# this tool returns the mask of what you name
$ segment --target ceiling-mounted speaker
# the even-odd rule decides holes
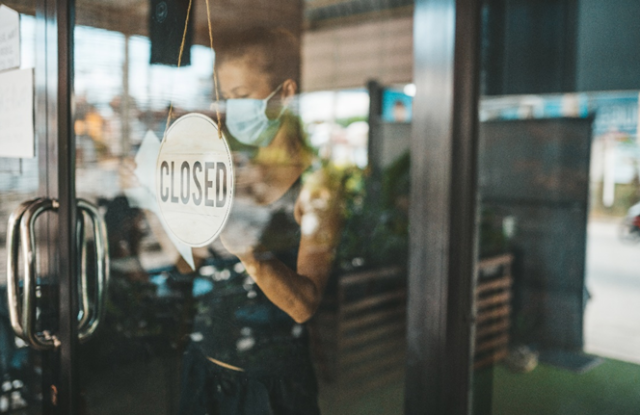
[[[150,61],[151,64],[160,64],[174,66],[178,65],[181,44],[184,36],[184,46],[180,66],[190,65],[190,51],[193,40],[194,12],[194,5],[192,5],[187,27],[186,36],[184,31],[188,13],[190,0],[150,0],[149,19],[149,34],[151,46]]]

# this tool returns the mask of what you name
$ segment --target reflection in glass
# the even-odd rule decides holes
[[[210,49],[205,1],[193,1],[191,61],[179,67],[149,63],[159,45],[174,54],[176,36],[181,39],[183,25],[166,45],[132,21],[97,14],[93,0],[79,2],[76,35],[77,194],[100,204],[109,230],[112,277],[107,318],[98,338],[82,346],[83,401],[91,413],[289,413],[399,413],[402,408],[405,325],[409,155],[407,151],[410,128],[407,108],[395,110],[395,118],[369,117],[370,93],[365,87],[367,80],[377,76],[389,91],[400,95],[410,81],[411,10],[403,9],[377,26],[365,15],[359,16],[366,28],[346,22],[360,42],[380,46],[362,60],[366,47],[355,53],[336,26],[337,38],[328,42],[321,30],[303,29],[302,3],[278,2],[266,6],[252,0],[210,3],[214,50]],[[220,123],[233,154],[236,187],[232,215],[220,238],[206,247],[191,249],[176,245],[153,206],[155,157],[171,109],[170,124],[184,114],[197,111]],[[145,1],[126,6],[113,5],[113,11],[144,19],[162,3]],[[345,48],[331,75],[323,69],[329,62],[321,47],[327,46]],[[369,153],[370,137],[378,134],[383,150],[373,159]],[[349,61],[361,61],[361,68],[347,77]],[[376,57],[394,50],[396,63]],[[402,42],[386,42],[385,30]],[[217,74],[219,101],[214,90],[214,67]],[[403,105],[410,105],[410,95],[403,95]],[[169,8],[187,3],[173,0]]]
[[[638,404],[637,394],[631,392],[640,373],[637,340],[638,273],[635,246],[625,243],[626,224],[632,223],[637,214],[634,207],[640,199],[638,162],[640,154],[637,136],[638,93],[633,91],[549,95],[490,97],[483,99],[480,114],[482,121],[479,175],[483,206],[480,233],[480,253],[485,259],[506,254],[513,258],[511,271],[512,284],[501,289],[494,285],[484,298],[505,294],[504,311],[509,325],[502,343],[495,342],[498,336],[484,331],[483,314],[495,312],[500,308],[478,300],[476,353],[487,344],[494,363],[484,365],[476,371],[474,396],[476,413],[560,414],[564,412],[634,414]],[[478,291],[486,284],[482,271],[478,277]],[[495,313],[493,323],[500,321]]]
[[[24,341],[15,335],[10,322],[7,300],[7,251],[6,239],[8,232],[8,221],[11,214],[21,203],[37,198],[42,187],[39,174],[46,158],[41,153],[42,145],[45,141],[36,129],[35,157],[22,159],[0,157],[0,311],[0,378],[0,414],[18,411],[30,414],[40,414],[42,410],[42,382],[49,374],[42,372],[48,363],[41,353],[28,346]],[[46,74],[36,66],[38,27],[33,14],[36,4],[32,1],[25,1],[18,4],[2,2],[7,6],[20,13],[20,69],[33,69],[35,79]],[[53,301],[52,290],[48,288],[54,285],[45,270],[45,266],[41,266],[38,272],[42,273],[43,290],[38,305],[43,316],[41,324],[51,327],[52,319]],[[39,244],[45,239],[40,225],[37,229],[37,236]],[[41,91],[35,91],[34,102],[42,101]],[[45,122],[44,116],[37,116],[36,123]],[[23,270],[21,258],[19,271]],[[43,253],[38,249],[38,256]],[[42,218],[39,225],[44,224]],[[10,105],[5,100],[3,104]]]

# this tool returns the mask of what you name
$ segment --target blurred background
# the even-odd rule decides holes
[[[476,323],[472,399],[475,414],[637,414],[640,402],[640,144],[638,132],[640,86],[639,3],[629,0],[586,0],[572,1],[484,0],[482,10],[479,121],[478,270],[474,278]],[[340,184],[343,224],[330,282],[321,307],[310,325],[312,355],[320,387],[322,414],[401,414],[404,406],[407,277],[410,191],[421,183],[410,183],[410,142],[421,133],[412,130],[415,94],[413,49],[415,40],[413,0],[216,0],[211,11],[214,41],[239,27],[285,27],[300,41],[300,89],[294,107],[303,127],[305,141]],[[219,261],[207,261],[188,277],[176,271],[177,252],[168,245],[160,224],[128,205],[123,195],[122,165],[136,156],[147,130],[163,137],[170,104],[176,116],[196,111],[215,118],[213,67],[216,53],[210,49],[205,1],[195,1],[187,43],[188,57],[176,68],[175,49],[159,48],[182,36],[182,19],[174,32],[154,29],[151,23],[162,2],[154,0],[77,0],[74,60],[77,195],[98,204],[107,219],[112,245],[124,248],[112,257],[113,280],[104,335],[83,347],[83,392],[87,413],[170,414],[177,406],[182,348],[191,328],[195,304],[212,283],[226,278]],[[0,365],[3,378],[0,413],[40,413],[42,371],[37,354],[13,338],[4,312]],[[38,173],[44,154],[32,159],[0,159],[0,237],[6,236],[6,219],[21,201],[36,195],[43,179]],[[39,68],[38,1],[4,1],[21,13],[22,68]],[[6,269],[6,251],[0,247],[0,269]]]

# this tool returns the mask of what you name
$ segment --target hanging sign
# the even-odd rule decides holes
[[[127,187],[123,189],[126,196],[131,207],[147,210],[154,213],[160,220],[159,221],[166,234],[173,245],[190,267],[195,270],[195,264],[191,247],[178,240],[173,234],[163,219],[160,208],[155,196],[155,167],[161,145],[161,140],[149,129],[144,137],[135,158],[135,166],[134,174],[138,182],[138,186]],[[155,236],[162,238],[159,234]]]
[[[219,137],[217,125],[209,118],[200,114],[188,114],[178,119],[171,125],[161,146],[156,164],[155,175],[156,197],[164,220],[175,237],[190,247],[199,247],[209,244],[219,236],[230,214],[234,190],[234,176],[231,152],[225,139]]]
[[[0,5],[0,71],[16,68],[20,67],[20,20],[19,13],[4,5]]]

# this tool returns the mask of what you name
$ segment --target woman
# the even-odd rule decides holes
[[[304,323],[313,316],[321,300],[330,270],[339,227],[339,205],[327,174],[321,170],[311,172],[312,154],[302,140],[301,128],[292,108],[298,88],[299,46],[292,35],[282,29],[257,29],[220,40],[216,52],[216,65],[222,94],[226,101],[225,130],[235,152],[236,193],[232,215],[214,251],[219,258],[213,271],[213,289],[201,298],[185,362],[181,414],[319,414],[316,382],[308,352],[308,339]]]

